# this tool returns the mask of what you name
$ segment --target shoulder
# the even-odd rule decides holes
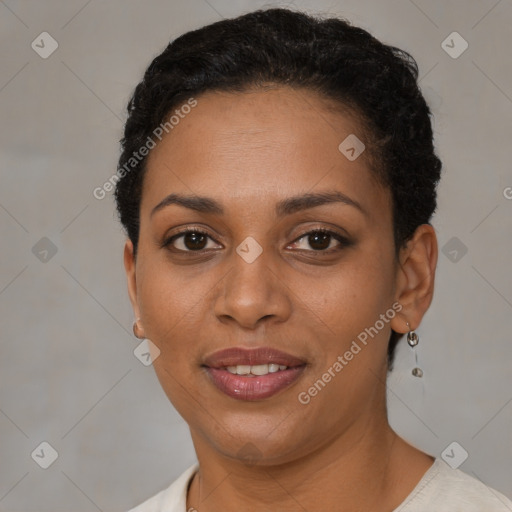
[[[186,497],[188,485],[192,477],[198,468],[198,464],[196,463],[183,472],[170,486],[151,497],[136,507],[129,510],[128,512],[186,512]]]
[[[486,485],[479,480],[458,469],[453,469],[441,459],[436,458],[433,464],[408,497],[394,512],[430,512],[434,509],[438,512],[512,512],[512,501],[498,491]]]

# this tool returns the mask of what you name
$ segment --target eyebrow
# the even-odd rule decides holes
[[[290,197],[278,202],[275,207],[276,216],[281,217],[311,208],[327,204],[336,203],[340,203],[352,206],[359,210],[367,216],[367,213],[360,204],[346,195],[338,191],[322,191],[324,192],[311,193]],[[224,215],[224,210],[220,203],[214,199],[209,197],[193,195],[185,195],[173,193],[167,196],[154,207],[150,213],[150,217],[167,206],[175,204],[201,213],[209,214]]]

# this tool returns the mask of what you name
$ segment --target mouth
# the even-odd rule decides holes
[[[203,366],[206,370],[213,385],[220,391],[234,399],[250,401],[260,400],[271,397],[296,382],[303,372],[306,366],[306,362],[299,358],[269,347],[265,347],[254,349],[246,349],[237,347],[216,352],[205,359]]]

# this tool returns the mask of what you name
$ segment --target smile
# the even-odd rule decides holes
[[[267,347],[248,349],[238,347],[219,351],[206,358],[204,366],[213,385],[219,390],[230,397],[239,400],[254,401],[268,398],[287,388],[299,379],[305,368],[306,364],[304,360],[286,353]]]
[[[229,366],[225,369],[231,373],[236,375],[259,376],[266,375],[269,373],[274,373],[285,370],[289,367],[285,365],[271,364],[262,364],[258,365],[243,365]]]

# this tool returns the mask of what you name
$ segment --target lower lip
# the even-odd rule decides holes
[[[254,376],[250,377],[233,374],[225,369],[206,367],[214,385],[221,391],[232,398],[241,400],[252,401],[268,398],[289,386],[299,378],[305,367],[301,366],[259,376]]]

